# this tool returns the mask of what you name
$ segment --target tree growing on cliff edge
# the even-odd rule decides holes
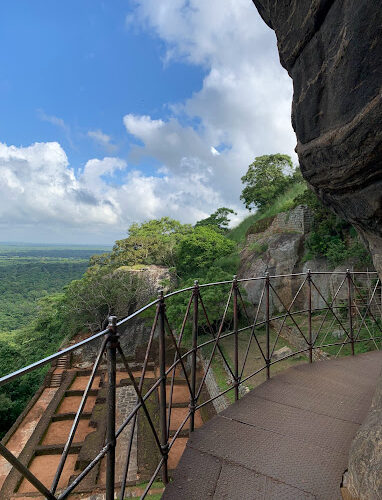
[[[262,210],[266,208],[284,191],[301,175],[297,169],[294,169],[290,156],[277,153],[278,154],[266,155],[256,157],[253,163],[249,165],[247,173],[240,179],[245,186],[240,197],[244,201],[246,208],[250,210],[255,207]]]
[[[192,277],[196,278],[205,274],[212,266],[217,259],[230,255],[234,251],[236,247],[235,243],[227,238],[225,236],[209,226],[198,226],[189,234],[182,239],[178,247],[177,254],[177,264],[176,268],[179,275],[184,278]]]
[[[229,219],[230,214],[237,215],[235,211],[229,208],[225,207],[220,207],[212,214],[206,218],[196,222],[195,227],[206,226],[211,226],[221,233],[227,233],[228,229],[230,218]]]

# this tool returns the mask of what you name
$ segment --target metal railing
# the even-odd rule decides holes
[[[141,498],[146,496],[155,480],[161,475],[164,485],[169,481],[168,458],[175,442],[187,425],[190,433],[194,431],[196,411],[232,391],[236,402],[240,396],[240,387],[262,373],[270,378],[273,365],[296,357],[306,356],[309,362],[325,357],[356,353],[360,344],[366,349],[380,349],[382,333],[381,283],[376,273],[353,273],[349,271],[338,273],[308,271],[304,273],[260,277],[203,284],[169,293],[160,292],[157,299],[119,322],[113,315],[106,329],[82,341],[0,379],[0,387],[63,356],[98,341],[100,346],[62,453],[52,485],[45,485],[4,444],[0,444],[0,454],[45,497],[52,500],[65,500],[96,465],[106,456],[106,500],[114,499],[116,491],[115,470],[117,440],[129,425],[132,429],[125,455],[122,479],[119,484],[118,499],[124,499],[131,460],[134,435],[138,418],[146,419],[160,458]],[[105,352],[107,360],[107,419],[104,446],[66,487],[57,489],[82,414],[96,376],[100,372]],[[128,336],[130,327],[137,317],[149,322],[150,312],[152,321],[140,374],[136,375],[121,346],[121,336]],[[116,374],[118,357],[128,375],[136,396],[136,403],[121,425],[116,428]],[[182,376],[190,398],[187,414],[172,436],[170,432],[176,378]],[[217,394],[205,396],[206,377],[217,361],[224,366],[232,383]],[[177,314],[177,324],[170,324],[167,309],[181,297],[185,297],[183,315]],[[143,387],[152,357],[158,366],[159,376],[152,381],[150,388]],[[221,297],[227,293],[219,315],[215,301],[211,312],[211,301],[204,298],[212,290]],[[149,399],[158,397],[159,425],[148,405]],[[249,359],[255,359],[253,353],[261,360],[259,365],[249,371]],[[276,356],[278,346],[285,347],[285,343],[296,350],[287,349],[282,357]],[[199,362],[202,355],[205,360],[203,370]],[[152,354],[154,343],[157,350]]]

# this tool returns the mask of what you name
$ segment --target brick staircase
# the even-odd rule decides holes
[[[66,370],[70,368],[70,353],[68,353],[58,358],[55,370],[54,371],[51,376],[50,380],[49,387],[56,388],[60,387],[63,379],[63,376]]]

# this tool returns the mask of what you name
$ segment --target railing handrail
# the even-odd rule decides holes
[[[115,441],[131,421],[135,427],[138,411],[142,408],[150,425],[162,457],[143,495],[147,493],[158,472],[162,468],[164,484],[168,482],[167,458],[175,440],[180,434],[186,423],[190,420],[190,432],[194,431],[194,416],[196,411],[234,389],[235,400],[239,400],[239,386],[249,379],[266,370],[266,377],[270,378],[270,368],[275,364],[300,354],[309,353],[309,362],[313,360],[312,353],[317,350],[335,346],[340,346],[339,354],[344,346],[350,344],[354,356],[354,345],[360,342],[373,341],[376,347],[382,336],[372,335],[365,319],[369,313],[382,334],[382,329],[370,308],[380,281],[376,272],[340,271],[333,272],[308,270],[306,272],[252,277],[200,284],[196,282],[191,286],[164,294],[160,292],[159,297],[117,322],[116,317],[110,317],[108,327],[64,349],[0,378],[0,387],[34,370],[99,339],[104,338],[91,374],[78,409],[51,488],[47,498],[62,500],[66,498],[102,457],[107,456],[107,500],[114,498]],[[82,412],[103,355],[107,350],[108,368],[108,436],[105,446],[80,474],[58,497],[54,495]],[[118,327],[125,325],[154,306],[156,311],[147,347],[139,385],[137,383],[119,342]],[[120,427],[115,432],[116,357],[118,353],[136,393],[137,402]],[[190,394],[189,412],[171,439],[169,433],[172,403],[172,393],[176,368],[181,364]],[[233,379],[232,386],[200,403],[200,397],[208,372],[212,367],[212,361],[218,349]],[[222,317],[215,329],[211,325],[200,291],[208,287],[231,285]],[[166,300],[186,292],[191,294],[181,328],[176,338],[166,316]],[[160,375],[145,394],[141,393],[154,334],[159,329],[159,359]],[[239,285],[264,280],[263,291],[259,300],[254,321],[249,317]],[[300,343],[294,344],[295,351],[279,359],[272,358],[283,327],[292,327],[301,334]],[[285,305],[274,287],[273,279],[303,277],[290,305]],[[325,343],[328,333],[315,344],[330,310],[346,336],[343,341]],[[365,302],[366,309],[359,309],[354,297],[359,291],[354,277],[359,276],[377,277],[373,292]],[[343,276],[334,297],[327,300],[313,281],[312,276]],[[4,445],[0,443],[0,453],[27,478],[31,478],[34,485],[44,494],[48,491]],[[244,376],[244,369],[253,338],[255,339],[265,363],[262,367]],[[157,433],[146,406],[146,401],[155,391],[159,391],[159,401],[161,437]],[[196,373],[197,353],[210,344],[212,351],[198,387],[196,383]],[[232,370],[218,342],[234,335],[235,347],[235,357]],[[250,329],[249,341],[241,372],[239,368],[238,345],[238,335]],[[192,316],[192,347],[180,350],[183,333],[189,316]],[[198,343],[199,313],[206,320],[212,339]],[[306,283],[308,287],[308,307],[291,310]],[[312,314],[327,311],[314,338],[312,331]],[[285,313],[270,315],[270,295],[279,300]],[[175,349],[174,361],[166,367],[166,335],[174,343],[169,345]],[[307,313],[309,332],[304,334],[294,318]],[[266,345],[263,351],[254,332],[263,326],[266,330]],[[347,288],[347,303],[335,304],[337,296],[345,283]],[[325,304],[321,307],[312,306],[312,287]],[[233,300],[233,328],[227,327],[227,314],[230,307]],[[238,319],[240,305],[249,323],[239,327]],[[172,379],[168,406],[166,400],[166,381],[172,371]],[[355,312],[360,316],[361,322],[356,333],[352,316]],[[191,358],[191,373],[189,379],[183,362]],[[348,309],[348,324],[338,315],[342,309]],[[270,326],[279,332],[270,346]],[[122,485],[122,497],[125,490],[129,458],[126,463],[125,476]],[[264,298],[265,320],[258,316]],[[363,325],[371,335],[359,338]],[[289,317],[292,323],[285,323]],[[277,324],[277,329],[272,325]]]
[[[65,354],[72,352],[82,346],[92,342],[108,333],[108,327],[100,332],[98,332],[83,340],[66,348],[18,370],[10,373],[0,378],[0,387],[13,380],[51,362]],[[116,323],[118,327],[125,324],[158,303],[160,299],[156,299]],[[189,291],[193,291],[193,286],[192,286],[166,293],[163,297],[165,299]],[[204,288],[228,284],[232,284],[234,280],[227,280],[225,281],[213,282],[205,284],[199,284],[199,288]],[[289,273],[291,274],[274,275],[270,275],[269,279],[285,278],[289,277],[306,276],[307,273]],[[310,271],[311,275],[346,275],[346,271],[327,272],[315,271]],[[238,283],[254,281],[265,280],[266,276],[237,279]],[[351,275],[374,275],[378,276],[378,272],[353,272],[352,270]]]

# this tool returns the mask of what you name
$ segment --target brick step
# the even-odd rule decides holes
[[[35,451],[35,456],[48,455],[55,455],[59,454],[60,455],[62,454],[64,449],[65,443],[59,443],[61,444],[44,445],[40,445],[36,446]],[[78,443],[72,443],[72,444],[70,448],[70,453],[72,454],[81,452],[80,451],[83,443],[82,442]]]
[[[52,374],[49,385],[49,387],[54,388],[60,387],[62,383],[63,375],[63,373],[59,373],[57,374]]]
[[[52,415],[51,421],[53,422],[67,420],[73,420],[75,414],[73,413],[59,413],[61,414],[56,414]],[[85,412],[85,411],[81,413],[81,419],[88,420],[92,419],[91,418],[92,412]]]
[[[70,353],[68,353],[61,356],[57,359],[56,366],[56,368],[62,369],[66,369],[70,368]]]
[[[171,405],[171,408],[189,408],[189,402],[180,402],[174,403],[174,401]],[[169,408],[169,402],[167,402],[167,408]]]
[[[81,390],[72,390],[68,389],[70,390],[65,391],[65,397],[76,396],[81,396],[83,395],[85,391]],[[97,396],[99,391],[98,389],[90,389],[88,393],[88,396]]]
[[[178,435],[178,437],[183,438],[188,438],[190,434],[189,431],[189,423],[186,423],[185,427],[182,429]],[[176,431],[174,430],[170,430],[169,437],[171,438],[175,435]]]
[[[176,376],[174,379],[174,385],[187,385],[187,382],[185,378],[179,377]],[[171,385],[172,379],[171,375],[169,375],[166,380],[167,385]]]

